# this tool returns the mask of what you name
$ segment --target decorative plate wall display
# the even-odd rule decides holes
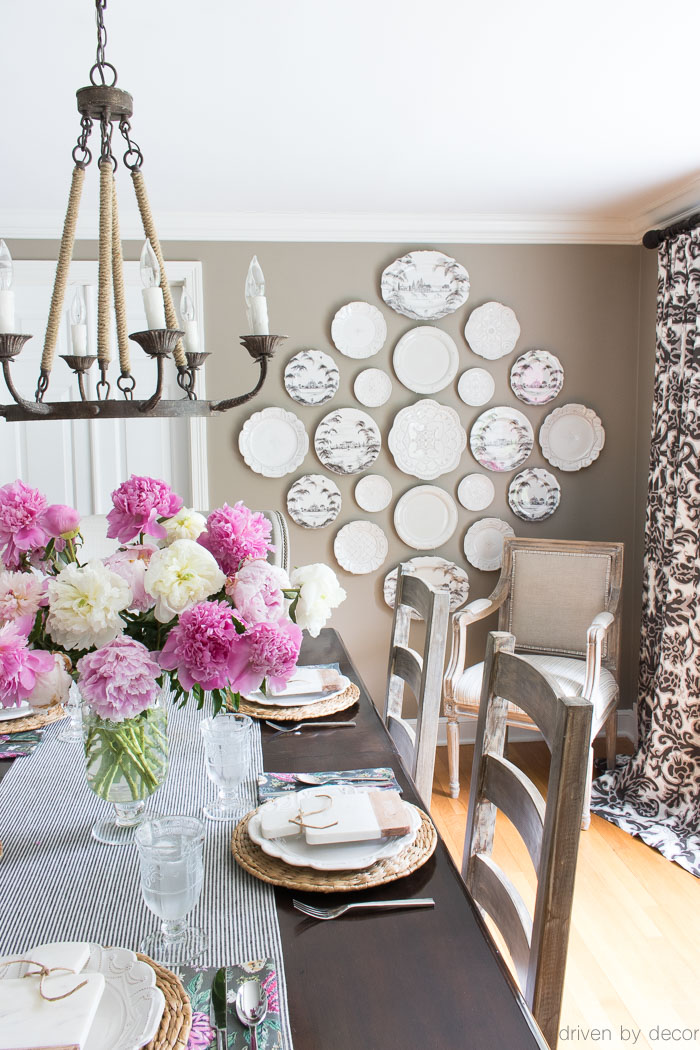
[[[402,496],[397,503],[394,514],[394,524],[399,538],[409,546],[419,550],[435,549],[448,541],[456,529],[458,517],[456,505],[451,496],[440,487],[429,485],[420,485],[411,489]]]
[[[287,495],[287,509],[292,520],[302,527],[312,529],[321,528],[333,522],[340,512],[342,500],[340,491],[334,481],[320,474],[310,474],[300,477],[290,488]]]
[[[527,404],[540,405],[548,403],[556,397],[562,389],[564,378],[562,365],[556,356],[544,350],[531,350],[519,357],[511,368],[510,381],[512,390],[519,399]]]
[[[398,412],[388,436],[388,446],[394,457],[397,467],[404,472],[424,480],[432,480],[456,468],[466,445],[466,434],[455,410],[430,399],[423,399]]]
[[[356,574],[366,574],[377,570],[385,561],[388,551],[388,541],[384,532],[378,525],[368,521],[353,521],[341,528],[334,539],[334,553],[339,565],[347,571]]]
[[[454,259],[438,251],[413,251],[396,260],[383,271],[381,282],[381,291],[384,301],[398,313],[416,320],[431,320],[438,319],[458,309],[467,299],[469,292],[469,277],[465,268]]]
[[[466,509],[472,511],[483,511],[492,503],[495,496],[495,486],[488,476],[478,473],[473,473],[464,477],[459,484],[457,494],[460,504]]]
[[[465,327],[465,337],[472,351],[478,355],[490,360],[498,359],[512,352],[520,335],[520,326],[513,310],[497,302],[488,302],[472,311]]]
[[[339,384],[339,370],[330,356],[319,350],[304,350],[292,357],[286,366],[284,374],[284,384],[288,394],[300,404],[310,406],[320,405],[331,399],[337,391]]]
[[[470,445],[472,453],[477,461],[488,469],[499,472],[514,470],[521,466],[531,453],[534,441],[534,434],[529,420],[518,410],[502,407],[495,407],[481,414],[473,424],[470,434]]]
[[[357,482],[354,492],[355,500],[360,508],[370,513],[375,513],[384,510],[390,503],[393,493],[392,487],[387,478],[377,474],[367,474]]]
[[[383,370],[376,368],[368,368],[360,372],[354,382],[354,393],[357,400],[366,407],[378,407],[384,404],[389,400],[392,390],[392,383],[388,374]]]
[[[464,541],[464,549],[465,555],[470,564],[483,571],[493,571],[501,568],[503,553],[503,541],[506,536],[514,536],[514,531],[511,526],[501,519],[497,518],[484,518],[477,522],[468,529]]]
[[[255,413],[244,423],[239,436],[239,449],[247,465],[254,471],[266,477],[281,477],[297,469],[308,451],[309,439],[303,424],[295,414],[278,407],[269,407]]]
[[[605,434],[601,421],[594,411],[581,404],[571,403],[553,410],[545,419],[539,431],[539,440],[544,457],[554,466],[566,471],[577,471],[589,465],[597,459],[605,443]]]
[[[466,571],[452,562],[437,556],[420,556],[406,560],[404,564],[410,566],[413,573],[437,589],[448,591],[451,613],[466,603],[469,591],[469,580]],[[383,592],[385,601],[390,608],[394,608],[396,592],[398,567],[390,571],[385,577]],[[411,618],[417,620],[423,618],[412,609]]]
[[[393,365],[396,376],[405,387],[417,393],[436,393],[453,381],[459,366],[459,354],[453,339],[441,329],[426,325],[414,328],[405,334],[396,345],[393,356]]]
[[[561,491],[557,479],[547,470],[540,468],[533,468],[522,471],[513,478],[508,488],[508,503],[514,513],[523,520],[533,522],[547,519],[555,512],[560,503]]]
[[[359,301],[347,304],[336,313],[331,326],[331,334],[333,342],[340,352],[349,357],[359,359],[370,357],[377,353],[382,347],[386,339],[387,331],[386,322],[381,312],[369,303]]]
[[[464,403],[473,407],[479,407],[491,400],[495,391],[495,379],[487,370],[480,368],[471,368],[464,372],[458,382],[458,395]]]
[[[338,474],[355,474],[369,468],[376,459],[381,449],[381,434],[375,421],[366,413],[353,409],[340,409],[326,415],[319,424],[315,433],[315,449],[319,459],[329,469]]]

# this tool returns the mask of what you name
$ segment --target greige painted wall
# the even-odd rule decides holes
[[[335,534],[346,521],[366,517],[353,500],[356,477],[333,476],[343,494],[342,512],[334,524],[322,530],[304,530],[290,522],[292,556],[295,563],[323,560],[334,566],[350,598],[333,617],[376,702],[382,706],[391,615],[382,598],[383,575],[400,560],[419,554],[400,543],[392,525],[395,500],[419,481],[397,471],[385,442],[395,412],[419,399],[394,378],[390,361],[397,339],[417,323],[394,313],[382,302],[378,286],[383,268],[415,244],[164,243],[166,259],[200,259],[203,263],[209,393],[225,397],[253,386],[256,371],[236,338],[247,330],[242,290],[249,259],[257,253],[266,276],[271,329],[289,336],[273,363],[269,382],[255,402],[209,423],[210,505],[241,498],[252,507],[285,507],[286,492],[293,481],[304,473],[324,472],[312,449],[316,424],[332,407],[360,407],[352,395],[353,378],[366,366],[384,367],[393,377],[391,402],[372,412],[383,433],[384,447],[372,470],[389,477],[395,494],[390,508],[374,517],[389,538],[389,555],[383,568],[369,576],[351,576],[336,566],[332,546]],[[638,396],[647,406],[649,346],[647,303],[640,317],[640,294],[651,295],[648,259],[641,259],[642,248],[610,246],[448,246],[443,249],[466,266],[472,281],[467,305],[435,323],[453,336],[460,351],[460,372],[481,365],[492,371],[498,385],[491,405],[511,405],[526,413],[536,431],[550,409],[568,402],[582,402],[597,411],[606,429],[606,445],[598,461],[579,473],[556,472],[562,488],[561,508],[540,526],[519,521],[506,506],[507,485],[515,472],[493,475],[497,499],[482,515],[459,508],[459,524],[451,541],[435,552],[466,567],[471,581],[470,599],[489,595],[499,574],[479,572],[466,564],[461,545],[468,526],[482,516],[502,516],[521,535],[624,541],[628,548],[623,668],[623,706],[634,700],[631,683],[637,649],[639,542],[648,443],[638,415]],[[280,480],[265,479],[246,468],[237,449],[238,430],[251,413],[274,403],[296,412],[306,425],[311,441],[308,455],[296,473]],[[336,351],[330,339],[330,323],[338,307],[355,299],[377,304],[388,322],[386,346],[369,361],[350,360]],[[341,388],[332,401],[316,409],[297,405],[285,392],[282,377],[286,361],[304,346],[325,350],[338,362]],[[513,307],[523,330],[514,354],[490,363],[470,352],[462,332],[471,308],[493,299]],[[518,354],[532,348],[547,348],[559,357],[566,373],[563,391],[550,406],[527,407],[515,398],[508,384],[509,369]],[[456,382],[433,397],[457,409],[467,430],[482,410],[469,408],[457,398]],[[55,258],[54,244],[16,241],[9,245],[16,258]],[[467,449],[457,470],[436,481],[455,497],[459,479],[480,468]],[[526,465],[547,467],[537,444]],[[484,632],[474,636],[473,656],[479,659]],[[90,257],[91,245],[81,244],[75,257]],[[140,245],[126,245],[128,258],[137,258]],[[641,346],[645,377],[637,375]]]

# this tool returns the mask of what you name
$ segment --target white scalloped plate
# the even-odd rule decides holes
[[[353,389],[356,399],[366,407],[379,407],[389,400],[392,390],[392,383],[389,375],[381,369],[375,368],[368,368],[360,372],[355,380]]]
[[[455,311],[467,300],[470,286],[469,276],[465,268],[454,259],[441,252],[432,250],[412,251],[397,259],[384,270],[381,280],[381,291],[384,301],[396,312],[416,320],[435,320]]]
[[[456,504],[452,498],[444,489],[430,485],[419,485],[409,490],[398,500],[394,513],[394,522],[397,534],[405,544],[419,550],[430,550],[439,547],[450,539],[457,526],[458,516]]]
[[[339,565],[348,572],[355,574],[367,574],[377,570],[384,562],[388,553],[388,540],[382,529],[373,522],[358,520],[349,523],[339,530],[334,541],[334,553]]]
[[[330,400],[338,390],[339,382],[339,371],[333,359],[327,354],[319,350],[307,349],[295,354],[286,365],[284,375],[285,389],[292,399],[305,406],[315,406],[323,404]]]
[[[494,395],[495,389],[495,379],[485,368],[470,368],[461,375],[458,384],[458,395],[465,404],[474,407],[479,407],[488,403]]]
[[[467,441],[466,434],[456,410],[430,399],[422,399],[397,413],[388,436],[387,443],[398,468],[405,473],[426,481],[434,479],[453,470],[458,466]]]
[[[496,360],[512,352],[520,335],[520,326],[512,309],[497,302],[488,302],[473,310],[465,326],[465,337],[472,351],[478,355],[489,360]]]
[[[500,518],[483,518],[472,525],[468,530],[464,539],[464,552],[470,564],[483,571],[494,571],[500,569],[502,564],[504,538],[515,534],[513,528]]]
[[[291,486],[287,494],[287,511],[294,522],[304,528],[315,529],[324,527],[333,522],[341,510],[342,500],[340,490],[333,480],[319,474],[309,474],[301,477]]]
[[[302,421],[293,413],[278,407],[269,407],[255,413],[244,423],[239,436],[239,449],[247,465],[255,472],[267,477],[281,477],[295,470],[302,462],[309,448],[309,439]]]
[[[386,322],[381,312],[374,306],[366,302],[356,301],[347,304],[338,310],[331,324],[331,337],[338,350],[346,356],[357,359],[362,359],[375,355],[382,347],[386,339],[387,331]]]
[[[605,432],[600,419],[594,411],[581,404],[571,403],[553,410],[545,419],[539,431],[539,440],[544,457],[554,466],[566,471],[577,471],[589,465],[597,459],[605,443]]]
[[[410,330],[398,341],[393,354],[393,368],[398,379],[408,389],[421,394],[435,393],[445,388],[456,376],[459,365],[459,354],[453,339],[443,330],[433,326],[423,325]]]
[[[355,487],[354,493],[355,499],[359,507],[369,513],[376,513],[385,509],[390,503],[393,493],[391,483],[383,476],[376,474],[368,474],[360,478]]]
[[[478,473],[473,473],[464,477],[459,484],[457,494],[459,502],[465,509],[475,512],[487,509],[495,499],[495,486],[488,476]]]

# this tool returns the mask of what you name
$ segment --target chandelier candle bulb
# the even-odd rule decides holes
[[[184,287],[180,301],[180,312],[183,324],[186,351],[193,353],[198,353],[200,348],[199,343],[199,333],[194,306],[192,300]]]
[[[76,356],[87,356],[87,339],[86,308],[81,289],[77,288],[70,308],[72,353]]]
[[[141,253],[140,262],[140,270],[142,282],[144,286],[142,291],[148,330],[167,329],[163,294],[160,284],[161,277],[159,264],[150,242],[146,239]]]
[[[13,265],[11,255],[4,240],[0,239],[0,333],[15,333],[15,312],[14,293],[11,289],[13,274]]]
[[[269,335],[269,326],[267,304],[265,293],[264,276],[256,255],[254,256],[249,266],[245,284],[245,296],[248,324],[251,335]]]

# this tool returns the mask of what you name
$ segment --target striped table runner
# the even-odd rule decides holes
[[[87,786],[81,745],[58,742],[59,723],[47,728],[43,744],[29,757],[18,759],[0,783],[0,838],[5,853],[0,861],[0,955],[23,951],[35,944],[59,940],[78,940],[137,949],[142,938],[158,926],[158,919],[145,907],[140,890],[136,848],[102,845],[91,837],[92,822],[108,813],[110,806],[96,797]],[[231,824],[205,820],[204,883],[200,902],[187,920],[208,930],[211,945],[200,964],[218,966],[269,957],[275,960],[280,998],[280,1019],[285,1050],[292,1050],[281,943],[272,887],[253,878],[237,866],[230,853]],[[203,748],[199,727],[202,716],[191,704],[181,710],[169,706],[170,771],[166,782],[147,803],[147,810],[163,814],[199,815],[204,801],[215,796],[215,788],[206,777]],[[246,812],[257,805],[255,781],[263,766],[259,725],[254,723],[252,773],[245,787]]]

